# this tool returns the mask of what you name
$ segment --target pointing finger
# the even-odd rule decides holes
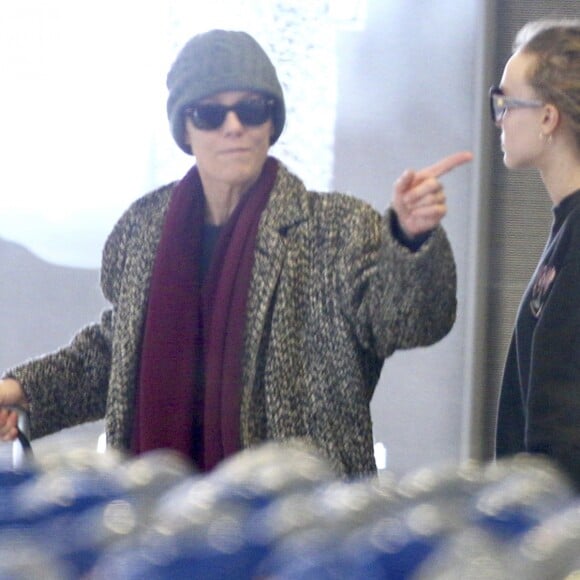
[[[417,175],[421,177],[435,177],[437,178],[447,173],[455,168],[468,162],[473,159],[473,154],[468,151],[463,151],[461,152],[457,152],[446,157],[429,166],[418,171]]]

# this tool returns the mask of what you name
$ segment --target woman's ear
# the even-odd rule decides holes
[[[542,120],[542,133],[547,136],[552,135],[560,123],[561,117],[559,110],[556,106],[550,103],[544,104],[544,112]]]

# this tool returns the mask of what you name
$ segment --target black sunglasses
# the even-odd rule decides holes
[[[195,104],[185,109],[186,116],[190,118],[194,126],[201,130],[214,130],[220,127],[223,123],[228,112],[233,111],[243,125],[250,126],[257,126],[261,125],[271,118],[275,102],[274,99],[251,98],[242,100],[231,106],[227,106],[217,103],[201,103]]]

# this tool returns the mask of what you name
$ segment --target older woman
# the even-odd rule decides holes
[[[500,129],[505,165],[509,168],[533,168],[539,171],[553,205],[553,224],[545,249],[521,302],[503,377],[497,427],[497,453],[499,457],[521,452],[542,453],[554,459],[570,476],[580,490],[580,305],[578,301],[580,294],[580,19],[556,21],[536,21],[525,26],[516,37],[513,54],[505,66],[500,86],[492,89],[490,94],[493,120]]]
[[[458,153],[420,172],[407,171],[395,185],[392,207],[383,218],[363,202],[344,195],[313,193],[277,159],[269,156],[269,147],[280,137],[285,121],[284,96],[273,65],[258,43],[245,32],[214,30],[193,37],[181,51],[168,75],[168,114],[172,133],[180,149],[195,156],[196,163],[181,181],[163,187],[136,201],[120,219],[104,246],[101,288],[112,306],[99,323],[83,329],[66,348],[9,371],[0,385],[0,404],[20,404],[29,409],[32,435],[38,437],[71,425],[105,416],[108,444],[137,453],[159,448],[173,448],[190,457],[201,470],[208,470],[236,451],[269,439],[302,438],[312,443],[345,475],[375,472],[369,404],[384,361],[395,349],[431,344],[444,336],[453,325],[456,303],[455,269],[451,249],[439,223],[446,211],[445,196],[438,176],[471,158],[469,153]],[[14,413],[0,411],[0,435],[6,440],[16,436]]]

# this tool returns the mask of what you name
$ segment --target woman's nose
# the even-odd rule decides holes
[[[229,130],[240,130],[244,127],[240,120],[235,112],[230,110],[226,114],[223,124],[223,128]]]

